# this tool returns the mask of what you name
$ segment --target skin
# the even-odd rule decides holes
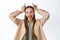
[[[32,21],[32,19],[35,14],[32,8],[27,8],[25,12],[25,14],[28,19],[28,21]]]

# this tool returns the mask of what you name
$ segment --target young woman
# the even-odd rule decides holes
[[[18,28],[16,36],[14,40],[47,40],[45,36],[42,28],[43,28],[43,26],[49,17],[50,16],[48,12],[44,10],[40,9],[38,9],[37,5],[33,4],[32,5],[34,6],[27,6],[27,8],[25,3],[23,7],[22,5],[22,10],[21,11],[17,10],[16,11],[11,13],[9,16],[12,21],[16,24],[17,24]],[[23,20],[16,18],[19,14],[23,13],[24,11],[25,13],[25,19]],[[37,11],[40,15],[44,16],[40,19],[36,20],[35,17],[35,11]]]

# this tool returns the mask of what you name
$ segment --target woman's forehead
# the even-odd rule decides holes
[[[25,10],[34,10],[32,8],[28,8]]]

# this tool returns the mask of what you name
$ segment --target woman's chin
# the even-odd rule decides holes
[[[28,21],[31,21],[32,19],[33,18],[29,18]]]

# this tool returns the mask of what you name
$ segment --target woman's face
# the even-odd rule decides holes
[[[32,20],[32,19],[35,14],[35,13],[32,8],[27,8],[25,12],[25,14],[28,19],[28,20]]]

